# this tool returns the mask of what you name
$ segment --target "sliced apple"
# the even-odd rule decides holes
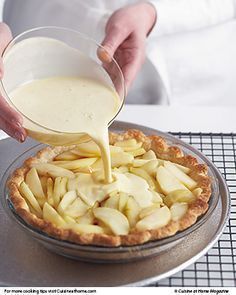
[[[192,191],[193,193],[196,197],[199,197],[203,191],[203,189],[201,188],[196,188]]]
[[[48,177],[44,176],[41,176],[40,179],[41,184],[45,197],[47,194],[47,181]]]
[[[67,190],[67,178],[65,177],[56,177],[55,179],[53,192],[54,206],[55,207],[57,207],[60,202],[61,198],[66,194]]]
[[[98,158],[82,158],[84,159],[79,159],[72,161],[63,161],[56,164],[56,165],[65,169],[72,170],[88,167],[95,163],[97,159]]]
[[[76,174],[75,175],[78,173],[83,173],[90,174],[94,171],[93,170],[91,166],[86,166],[88,167],[84,167],[78,168],[72,171]]]
[[[76,158],[92,158],[97,157],[99,156],[95,154],[91,154],[87,152],[82,151],[77,149],[75,149],[71,150],[72,153],[76,156],[78,157]]]
[[[142,209],[139,214],[140,219],[142,219],[147,216],[152,214],[156,209],[160,208],[160,203],[154,203],[156,204],[152,204],[152,205]]]
[[[87,182],[87,187],[83,186],[82,185],[82,189],[79,185],[76,189],[76,194],[80,197],[82,201],[90,207],[92,207],[97,203],[95,202],[100,202],[104,201],[107,197],[108,196],[106,195],[115,190],[115,184],[113,181],[111,184],[107,185],[107,189],[105,193],[98,184],[94,183],[91,176],[86,174],[81,174],[78,180],[82,182],[81,183]],[[88,176],[89,177],[84,177],[84,176]]]
[[[136,229],[140,231],[142,231],[156,229],[166,226],[170,221],[171,219],[171,215],[170,211],[168,207],[164,206],[155,210],[153,213],[145,217],[139,221],[138,222],[136,225]]]
[[[119,168],[115,167],[113,170],[113,171],[122,173],[126,173],[129,172],[129,168],[126,166],[120,166]]]
[[[133,228],[137,222],[139,217],[140,210],[141,210],[140,206],[138,204],[132,196],[130,196],[127,201],[125,207],[123,211],[127,218],[129,222],[130,226],[130,228]]]
[[[55,178],[56,177],[61,177],[74,178],[74,174],[72,171],[47,163],[37,163],[39,164],[35,164],[34,166],[36,169],[39,175],[47,176],[49,175]]]
[[[157,158],[159,165],[160,166],[164,166],[165,160],[158,158]]]
[[[138,144],[137,143],[136,139],[129,139],[127,140],[119,141],[114,144],[114,146],[123,147],[121,148],[128,147],[134,147]]]
[[[158,160],[156,159],[152,160],[150,160],[142,166],[142,169],[146,171],[149,175],[154,176],[156,175],[156,171],[159,164]]]
[[[44,203],[48,200],[45,198],[36,198],[41,208],[43,208]]]
[[[146,160],[150,160],[157,159],[155,152],[151,150],[148,151],[144,154],[143,154],[142,158]]]
[[[124,166],[132,163],[134,159],[134,156],[128,153],[124,152],[120,153],[115,153],[111,155],[111,164],[113,168],[115,167]]]
[[[111,154],[123,152],[123,149],[122,148],[117,146],[109,145],[110,152]]]
[[[137,168],[141,167],[145,164],[146,164],[151,160],[140,159],[136,159],[138,158],[134,159],[133,164],[132,162],[133,167]]]
[[[169,207],[173,204],[179,202],[184,202],[189,203],[193,202],[196,198],[194,194],[191,191],[187,190],[176,190],[171,192],[166,196],[165,196],[163,200],[165,204]]]
[[[60,202],[57,208],[57,210],[61,215],[65,214],[66,208],[77,198],[76,191],[70,191],[66,193],[65,193]]]
[[[179,169],[186,174],[187,174],[191,171],[190,168],[186,167],[176,163],[173,164]]]
[[[47,181],[47,199],[48,203],[52,206],[54,206],[54,202],[53,195],[54,184],[52,178],[48,178]]]
[[[188,209],[188,204],[186,203],[174,203],[170,208],[171,215],[171,219],[174,221],[177,221],[181,219],[186,213]]]
[[[132,151],[128,151],[126,152],[134,156],[134,157],[143,156],[141,155],[145,154],[146,150],[143,148],[138,148],[140,149],[130,150]]]
[[[59,161],[70,161],[78,159],[78,156],[70,151],[66,151],[58,155],[54,158],[54,160]]]
[[[140,177],[141,177],[146,180],[149,185],[149,186],[151,189],[155,190],[156,186],[155,181],[146,171],[141,168],[136,168],[130,167],[130,172]]]
[[[129,232],[129,224],[128,220],[125,215],[122,214],[122,213],[115,209],[102,207],[93,210],[95,217],[105,223],[108,228],[116,235],[127,235]]]
[[[67,224],[68,223],[71,224],[72,223],[76,223],[76,220],[73,218],[69,216],[65,215],[64,214],[63,218]]]
[[[72,191],[77,190],[79,186],[78,181],[78,179],[79,175],[75,175],[75,177],[71,179],[68,179],[67,186],[67,191]]]
[[[163,203],[163,195],[162,195],[157,192],[153,190],[149,190],[152,192],[153,199],[152,197],[152,202],[155,203]]]
[[[91,209],[89,209],[84,215],[77,218],[76,217],[76,222],[80,224],[93,224],[94,222],[94,215]]]
[[[142,142],[138,142],[138,143],[135,144],[137,145],[129,146],[124,146],[122,147],[123,151],[127,152],[137,150],[141,148],[143,143]]]
[[[25,181],[28,186],[36,198],[45,199],[45,196],[41,183],[36,169],[34,167],[29,170],[29,171],[26,175]]]
[[[66,223],[65,221],[58,213],[55,209],[46,202],[45,203],[43,209],[43,216],[44,220],[48,221],[56,225],[56,226],[63,227],[63,229],[66,225]]]
[[[111,208],[116,209],[118,209],[119,203],[119,199],[118,195],[112,195],[114,196],[110,196],[103,204],[103,207]]]
[[[97,201],[96,200],[91,209],[95,209],[95,208],[99,207],[99,202]]]
[[[61,185],[63,193],[62,192],[63,196],[67,191],[67,188],[68,178],[64,177],[62,177],[61,180]]]
[[[118,210],[123,213],[126,206],[126,204],[129,198],[129,195],[128,194],[124,192],[120,192],[119,195],[119,199]]]
[[[96,224],[101,227],[103,228],[105,234],[112,235],[113,233],[111,230],[105,223],[98,219],[96,219]]]
[[[94,171],[103,169],[103,163],[101,158],[100,158],[92,165],[91,166],[93,170]]]
[[[174,164],[168,161],[165,161],[164,166],[168,171],[172,174],[181,182],[188,188],[191,190],[192,190],[197,186],[197,182],[195,181],[187,175]]]
[[[77,233],[82,234],[88,234],[95,233],[100,234],[104,233],[104,229],[101,227],[97,225],[85,224],[71,223],[70,226],[70,228],[77,232]]]
[[[42,210],[37,200],[32,192],[26,183],[24,181],[20,184],[19,189],[19,190],[21,194],[39,214],[42,214]]]
[[[35,210],[29,202],[29,200],[28,202],[26,198],[25,200],[27,205],[28,205],[28,209],[31,213],[35,215],[39,218],[42,218],[43,217],[42,212],[40,213]]]
[[[115,196],[119,196],[119,191],[117,189],[109,193],[110,198],[111,197]]]
[[[89,206],[83,202],[81,198],[77,196],[77,198],[70,204],[66,208],[64,211],[66,215],[70,216],[74,218],[77,218],[84,215],[87,211],[89,208]]]
[[[105,177],[104,175],[104,171],[102,169],[98,169],[100,170],[93,171],[92,176],[93,180],[98,183],[103,182],[104,182]]]
[[[93,141],[87,141],[89,142],[82,143],[77,146],[77,150],[82,151],[86,153],[93,154],[97,156],[100,156],[100,150],[97,144]]]
[[[173,191],[178,190],[187,190],[187,188],[171,173],[165,167],[161,166],[160,165],[157,169],[156,176],[157,181],[159,184],[161,189],[164,194],[168,194]]]

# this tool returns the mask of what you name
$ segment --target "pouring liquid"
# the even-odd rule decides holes
[[[96,142],[100,149],[104,167],[105,180],[106,184],[112,182],[110,153],[109,149],[108,124],[114,117],[118,111],[120,106],[120,100],[118,95],[113,89],[108,87],[100,82],[93,79],[77,77],[53,77],[49,78],[36,80],[20,86],[10,93],[11,100],[15,107],[30,120],[24,119],[24,126],[30,136],[42,142],[54,145],[66,145],[79,143],[89,137]],[[35,121],[38,125],[31,122]]]

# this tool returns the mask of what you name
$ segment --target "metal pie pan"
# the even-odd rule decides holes
[[[61,255],[75,259],[92,262],[105,263],[116,263],[133,261],[156,255],[160,255],[163,252],[173,247],[204,224],[214,212],[219,200],[219,188],[218,179],[215,173],[216,169],[214,165],[202,154],[193,147],[170,135],[153,129],[126,123],[116,122],[111,128],[112,131],[121,132],[131,128],[135,128],[141,130],[147,135],[158,135],[164,137],[170,145],[177,145],[187,154],[191,154],[195,156],[199,162],[206,163],[209,168],[209,174],[212,179],[212,195],[209,204],[209,209],[203,216],[199,218],[195,224],[183,231],[177,233],[173,236],[159,240],[145,243],[144,245],[133,246],[107,247],[95,246],[80,245],[65,241],[58,240],[28,225],[14,210],[14,208],[8,196],[8,191],[6,186],[6,182],[11,173],[24,162],[24,160],[35,154],[39,150],[45,146],[40,144],[28,150],[18,157],[10,166],[4,174],[1,183],[1,193],[3,206],[10,217],[14,219],[21,228],[28,234],[49,250]]]

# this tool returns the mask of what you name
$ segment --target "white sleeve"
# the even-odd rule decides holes
[[[170,34],[190,31],[222,23],[230,20],[236,17],[236,0],[150,0],[149,2],[153,4],[156,9],[157,13],[157,20],[155,25],[150,35],[156,35],[160,36]]]

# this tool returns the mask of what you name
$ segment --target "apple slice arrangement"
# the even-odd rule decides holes
[[[208,203],[211,193],[211,181],[207,174],[207,167],[203,164],[199,164],[195,158],[189,155],[184,155],[180,148],[168,146],[162,138],[156,136],[147,137],[140,132],[132,130],[122,135],[112,134],[110,147],[112,171],[115,176],[114,184],[104,186],[103,165],[97,145],[92,141],[71,147],[47,148],[41,151],[34,157],[27,160],[21,168],[17,169],[9,181],[10,197],[18,214],[30,224],[57,238],[83,244],[92,244],[110,246],[141,244],[150,240],[154,240],[169,236],[192,225],[208,208]],[[134,186],[133,194],[116,180],[129,182],[135,181],[138,187]],[[87,195],[83,185],[83,180],[94,186]],[[139,187],[145,190],[140,199]]]

